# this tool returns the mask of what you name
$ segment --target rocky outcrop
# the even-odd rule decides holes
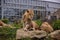
[[[17,30],[16,39],[27,38],[27,37],[32,38],[39,38],[39,39],[47,36],[47,33],[46,32],[41,30],[40,32],[39,30],[33,31],[24,31],[23,29],[19,29]]]
[[[60,40],[60,30],[57,30],[49,34],[50,37],[55,40]]]

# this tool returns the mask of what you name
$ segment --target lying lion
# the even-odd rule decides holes
[[[43,22],[41,26],[40,25],[40,29],[45,31],[49,33],[53,31],[53,29],[51,25],[47,22]]]
[[[13,27],[11,25],[7,24],[6,24],[0,20],[0,27]]]

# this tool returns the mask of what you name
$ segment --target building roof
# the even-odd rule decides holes
[[[51,2],[60,3],[60,0],[42,0],[40,1],[44,1]]]

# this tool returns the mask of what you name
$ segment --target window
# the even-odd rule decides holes
[[[50,15],[51,14],[49,10],[48,15]]]
[[[1,6],[1,2],[0,4]]]
[[[0,0],[0,4],[1,2],[1,0]]]
[[[15,0],[15,4],[16,2],[18,0]]]
[[[0,20],[2,17],[2,15],[0,15]]]
[[[38,1],[36,0],[30,0],[33,1]]]
[[[5,0],[8,2],[9,2],[9,0]]]
[[[27,3],[27,0],[23,0],[23,3]]]
[[[10,3],[14,1],[13,0],[9,0]]]
[[[18,6],[19,8],[19,4],[15,4],[17,8]]]
[[[1,3],[1,0],[0,1]]]
[[[2,1],[5,3],[6,3],[6,0]]]
[[[16,4],[13,4],[13,7],[16,7]]]
[[[46,8],[41,6],[33,6],[33,9],[43,10],[41,11],[46,10]]]
[[[1,11],[1,6],[0,9]]]
[[[1,15],[1,11],[0,9],[0,13]]]
[[[20,5],[20,8],[28,8],[28,6],[26,5]]]
[[[30,5],[28,5],[28,8],[32,8],[32,6]]]
[[[19,0],[15,0],[15,3],[19,3]]]
[[[13,0],[13,3],[15,3],[15,0]]]

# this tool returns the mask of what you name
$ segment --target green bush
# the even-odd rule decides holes
[[[35,20],[36,23],[40,26],[41,26],[42,22],[41,20]]]
[[[8,22],[9,24],[9,20],[7,19],[2,19],[3,22],[7,24]]]
[[[59,30],[60,28],[60,20],[55,21],[53,22],[53,26],[54,30]]]
[[[18,28],[22,28],[23,24],[21,21],[17,21],[19,22],[15,22],[11,25],[14,27]]]
[[[16,32],[18,28],[9,28],[5,27],[7,28],[0,28],[0,40],[16,40]]]
[[[22,28],[23,24],[22,26],[22,23],[16,24],[17,23],[13,23],[12,26],[18,28]]]

